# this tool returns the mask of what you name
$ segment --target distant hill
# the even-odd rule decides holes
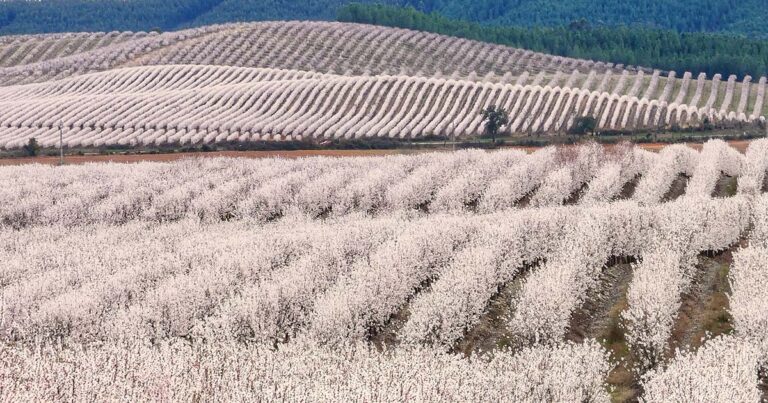
[[[334,18],[339,7],[352,2],[345,0],[100,0],[46,0],[38,1],[16,0],[0,1],[0,34],[129,30],[136,31],[156,29],[169,30],[223,22],[297,19],[330,20]],[[381,0],[375,2],[389,5],[412,6],[421,11],[439,13],[448,17],[486,23],[522,26],[561,26],[582,19],[593,25],[639,24],[645,26],[673,29],[681,32],[694,31],[733,33],[761,36],[768,36],[768,26],[764,22],[768,16],[768,11],[762,0],[702,0],[692,3],[675,0],[657,0],[622,2],[607,0]]]
[[[0,149],[22,148],[32,136],[45,148],[58,144],[61,124],[69,147],[209,144],[228,142],[282,140],[312,140],[475,137],[481,133],[482,109],[494,104],[510,112],[508,132],[517,135],[567,134],[582,118],[591,118],[600,132],[639,133],[664,130],[708,130],[714,128],[756,128],[764,125],[768,105],[765,101],[768,78],[712,75],[694,72],[668,72],[558,56],[427,32],[352,23],[299,21],[225,24],[161,33],[106,33],[52,34],[0,37]]]

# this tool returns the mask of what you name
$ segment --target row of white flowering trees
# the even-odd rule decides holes
[[[754,142],[744,157],[720,140],[705,143],[702,153],[685,146],[670,146],[657,154],[626,145],[605,149],[595,144],[559,149],[548,147],[529,154],[517,150],[488,152],[479,151],[342,159],[311,158],[294,160],[271,159],[255,160],[193,160],[172,164],[144,163],[128,167],[121,164],[57,168],[41,166],[4,168],[0,176],[8,185],[0,188],[0,226],[18,228],[29,226],[55,224],[70,226],[85,223],[121,224],[133,220],[162,222],[191,218],[206,222],[234,219],[251,219],[264,223],[284,216],[305,215],[311,218],[348,215],[357,212],[375,216],[395,212],[412,214],[441,212],[450,213],[475,212],[489,213],[516,208],[554,206],[565,204],[599,205],[620,198],[630,198],[645,206],[661,202],[681,173],[692,177],[684,195],[711,196],[722,175],[738,177],[738,193],[756,194],[762,191],[766,167],[765,140]]]
[[[765,401],[765,394],[760,392],[759,386],[765,387],[768,368],[768,307],[764,297],[768,291],[765,284],[767,252],[766,245],[768,230],[768,200],[764,197],[754,198],[750,195],[751,213],[751,229],[748,238],[749,246],[737,250],[733,255],[733,262],[729,271],[730,293],[728,311],[732,317],[734,333],[708,340],[697,352],[677,351],[677,357],[667,365],[658,367],[645,374],[643,384],[645,399],[650,402],[707,400],[716,401]],[[745,230],[746,217],[736,218],[734,229],[718,228],[725,233]],[[655,351],[657,358],[661,347],[661,338],[656,336],[656,340],[642,346]],[[670,270],[670,266],[661,264],[662,271]],[[667,247],[661,255],[670,256]],[[678,284],[687,284],[685,279]],[[644,270],[651,270],[649,264]]]
[[[157,34],[142,32],[119,32],[115,31],[107,33],[70,33],[34,35],[7,36],[0,40],[0,68],[26,65],[44,62],[50,60],[87,52],[97,51],[102,48],[140,39]]]

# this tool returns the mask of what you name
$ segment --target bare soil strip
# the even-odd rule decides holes
[[[712,195],[714,197],[731,197],[737,194],[738,181],[737,177],[733,177],[725,175],[721,175],[717,183]]]
[[[524,196],[516,202],[514,204],[515,207],[520,208],[525,208],[529,207],[531,201],[535,193],[538,191],[539,187],[538,186]]]
[[[632,198],[635,192],[637,186],[642,176],[641,175],[637,175],[623,186],[621,191],[615,200],[628,200]]]
[[[677,178],[673,182],[666,194],[662,198],[661,202],[666,202],[673,201],[685,194],[685,193],[690,177],[683,174],[679,174]]]
[[[563,203],[565,205],[577,205],[581,198],[585,193],[588,187],[588,183],[585,183],[578,189],[571,194]]]
[[[622,260],[614,264],[606,265],[601,274],[598,287],[590,292],[582,306],[573,313],[569,326],[569,331],[566,335],[566,340],[580,343],[589,338],[601,339],[606,338],[612,329],[610,314],[613,307],[626,297],[626,290],[632,278],[632,270],[629,260]]]
[[[410,317],[410,305],[413,299],[411,299],[400,307],[396,313],[390,317],[381,329],[373,329],[369,337],[370,342],[376,347],[378,351],[391,350],[400,344],[400,341],[398,337],[399,332],[403,328]]]
[[[743,153],[744,153],[750,144],[750,140],[734,140],[726,142],[732,147]],[[643,143],[637,145],[644,149],[650,151],[659,151],[664,148],[671,144],[665,143]],[[703,145],[702,143],[684,143],[688,146],[699,151],[702,149]]]
[[[615,365],[614,369],[608,375],[606,382],[610,387],[612,402],[637,402],[640,394],[640,387],[632,372],[633,362],[625,337],[625,333],[621,323],[620,315],[627,307],[626,293],[632,278],[632,259],[620,258],[614,258],[603,270],[598,287],[590,293],[588,298],[582,306],[572,315],[566,340],[579,343],[588,338],[593,338],[601,342],[606,349],[611,352]]]
[[[669,344],[669,357],[674,356],[676,348],[696,350],[702,345],[707,338],[733,332],[732,319],[729,313],[729,303],[728,296],[731,292],[728,275],[733,259],[732,252],[745,245],[746,241],[742,240],[738,245],[733,246],[722,252],[714,254],[706,252],[699,255],[694,279],[690,290],[682,296],[682,304],[675,322]],[[717,197],[728,197],[736,194],[737,180],[733,177],[721,175],[712,196]]]
[[[684,349],[696,350],[705,342],[708,336],[714,337],[723,334],[728,334],[732,332],[732,319],[728,311],[729,307],[728,296],[730,292],[730,286],[728,280],[728,274],[732,259],[732,252],[736,248],[731,248],[723,252],[715,255],[704,253],[699,256],[695,275],[691,289],[682,296],[682,304],[677,316],[669,344],[669,353],[672,358],[677,348]]]
[[[428,279],[421,284],[416,290],[380,328],[373,328],[369,329],[368,339],[379,351],[390,350],[396,347],[400,344],[400,340],[398,336],[400,332],[410,317],[410,307],[415,298],[422,293],[430,292],[432,283],[438,279]]]
[[[253,159],[264,158],[297,158],[318,156],[339,157],[366,156],[380,156],[419,152],[424,150],[392,149],[390,150],[299,150],[277,151],[230,151],[208,152],[192,152],[157,154],[145,154],[65,156],[65,165],[76,165],[95,162],[129,163],[144,162],[167,162],[193,158],[216,158],[220,157],[237,158],[249,158]],[[58,165],[60,160],[58,156],[42,156],[38,157],[8,158],[0,158],[0,166],[9,165],[38,164],[51,165]]]
[[[763,181],[761,191],[763,193],[768,192],[768,174],[766,174]]]
[[[519,294],[527,276],[535,265],[531,265],[523,268],[514,279],[500,287],[498,292],[489,299],[487,306],[479,322],[466,333],[464,337],[455,344],[452,350],[456,353],[461,353],[469,358],[472,354],[491,353],[500,349],[516,349],[522,347],[515,340],[507,325],[514,311],[512,304],[514,297]]]

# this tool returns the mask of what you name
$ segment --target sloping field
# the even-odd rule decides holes
[[[510,124],[503,129],[515,134],[567,132],[579,117],[593,116],[601,129],[623,130],[746,124],[764,120],[766,80],[728,78],[669,73],[552,56],[495,45],[415,31],[351,24],[314,22],[273,22],[223,25],[160,34],[128,33],[21,36],[2,38],[0,77],[0,147],[17,148],[34,136],[45,146],[57,145],[60,126],[68,146],[207,143],[229,141],[387,137],[406,138],[434,135],[469,137],[482,132],[479,110],[491,105],[501,106],[511,114]]]
[[[98,51],[102,49],[112,47],[129,42],[136,41],[151,35],[145,32],[111,32],[109,33],[79,33],[49,34],[18,36],[8,36],[0,37],[0,67],[5,68],[40,63],[54,59],[63,58],[68,56]]]
[[[559,57],[496,45],[429,33],[400,29],[354,24],[318,22],[267,22],[257,23],[217,25],[175,32],[138,35],[136,39],[88,51],[62,54],[58,59],[50,60],[37,57],[36,47],[49,47],[58,42],[58,37],[49,35],[16,37],[16,42],[5,38],[4,53],[9,61],[3,64],[13,67],[0,70],[0,82],[10,83],[31,82],[132,65],[161,64],[192,64],[291,69],[343,74],[400,74],[432,76],[441,71],[447,74],[456,72],[464,76],[474,73],[484,75],[490,72],[503,75],[509,72],[514,74],[595,69],[602,72],[610,66],[603,63]],[[24,60],[24,63],[13,63],[17,60]]]
[[[55,146],[59,140],[59,125],[66,129],[66,143],[69,147],[117,144],[128,145],[209,143],[227,141],[380,137],[412,138],[427,134],[443,134],[461,137],[476,136],[482,133],[481,109],[494,104],[503,106],[513,117],[508,129],[522,133],[558,132],[572,125],[575,116],[597,116],[604,128],[644,128],[670,124],[693,125],[703,118],[698,109],[684,105],[661,105],[656,101],[569,88],[399,76],[342,76],[281,70],[189,65],[185,66],[160,66],[113,70],[50,83],[21,86],[1,87],[0,146],[7,148],[21,147],[29,137],[36,137],[43,146]]]
[[[549,147],[530,154],[519,151],[469,151],[376,157],[280,159],[199,159],[168,163],[98,164],[64,167],[33,165],[0,168],[0,388],[11,401],[118,400],[529,401],[760,401],[768,355],[765,288],[768,200],[764,193],[768,163],[768,140],[754,141],[744,155],[715,139],[698,151],[678,144],[655,153],[628,146],[606,148],[593,144],[561,149]]]

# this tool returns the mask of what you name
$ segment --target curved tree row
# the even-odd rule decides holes
[[[115,32],[105,33],[72,33],[18,36],[4,37],[0,44],[0,68],[38,63],[57,58],[65,57],[143,38],[149,36],[157,35],[156,33],[136,32]]]

